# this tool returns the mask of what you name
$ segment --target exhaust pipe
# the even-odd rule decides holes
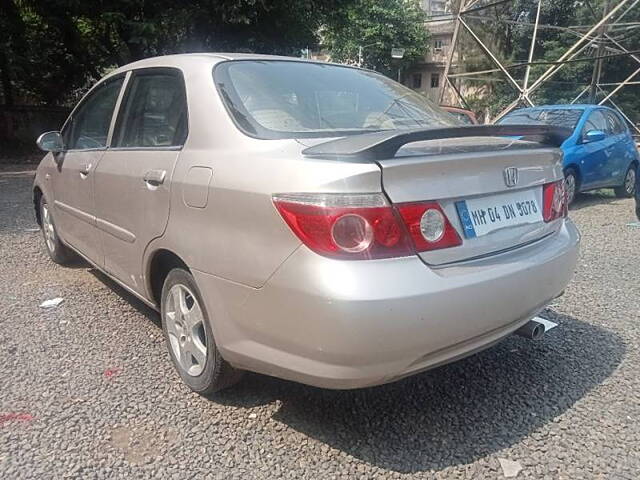
[[[533,340],[539,340],[544,336],[545,332],[545,326],[541,323],[534,320],[531,320],[514,332],[514,333],[525,338]]]

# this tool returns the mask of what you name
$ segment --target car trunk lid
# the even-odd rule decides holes
[[[481,126],[407,132],[382,132],[328,142],[306,149],[304,153],[313,156],[325,156],[352,161],[375,161],[382,169],[382,186],[389,199],[396,205],[416,202],[437,201],[462,239],[462,244],[454,247],[421,252],[420,256],[428,265],[441,266],[495,254],[532,242],[553,234],[559,227],[559,221],[545,223],[542,218],[543,202],[543,185],[562,178],[561,151],[557,148],[570,132],[558,128],[510,126],[515,128],[500,128],[496,126]],[[501,216],[499,221],[490,217]]]
[[[423,252],[419,255],[429,265],[442,265],[498,253],[552,234],[558,227],[557,222],[545,223],[542,218],[543,200],[543,185],[562,178],[561,155],[559,150],[551,148],[535,148],[528,142],[511,141],[492,138],[468,138],[463,140],[440,140],[436,146],[430,141],[401,148],[395,158],[377,161],[381,168],[383,189],[394,204],[428,201],[437,201],[462,239],[462,244],[455,247]],[[508,172],[515,172],[516,178],[507,178]],[[442,153],[434,155],[434,149]],[[507,186],[508,180],[513,186]]]

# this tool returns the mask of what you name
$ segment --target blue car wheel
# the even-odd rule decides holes
[[[570,205],[574,200],[576,195],[579,191],[579,183],[578,176],[576,172],[573,168],[567,168],[565,171],[565,184],[567,200],[567,204]]]
[[[629,198],[633,197],[635,193],[636,183],[636,166],[633,164],[629,166],[624,178],[624,183],[620,186],[615,188],[615,193],[617,197],[622,198]]]

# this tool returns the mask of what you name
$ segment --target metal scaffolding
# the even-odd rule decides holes
[[[532,94],[561,70],[568,63],[591,60],[595,63],[592,81],[571,103],[575,103],[591,91],[591,97],[595,98],[596,92],[601,92],[605,97],[596,103],[601,105],[607,102],[620,113],[640,135],[640,128],[613,102],[612,97],[626,86],[640,84],[640,73],[640,51],[630,51],[608,32],[638,27],[637,23],[623,23],[622,21],[633,8],[640,4],[640,0],[617,0],[617,4],[610,9],[606,1],[602,17],[594,25],[561,27],[540,24],[540,16],[543,0],[538,0],[534,23],[509,20],[503,20],[508,23],[533,27],[527,62],[523,62],[507,65],[498,58],[498,53],[493,51],[480,37],[470,24],[470,20],[475,19],[487,20],[487,17],[478,16],[482,11],[515,1],[513,0],[497,0],[481,5],[482,0],[460,0],[460,6],[453,15],[454,25],[452,43],[447,56],[444,73],[445,82],[440,97],[441,104],[445,97],[447,89],[451,89],[461,106],[468,108],[468,104],[458,83],[459,79],[473,79],[491,73],[500,73],[507,83],[512,86],[517,96],[515,100],[495,116],[492,121],[499,119],[520,105],[536,106]],[[535,62],[534,57],[538,32],[542,29],[558,29],[576,36],[575,42],[554,62]],[[457,62],[456,51],[460,46],[460,38],[462,31],[467,33],[495,68],[471,72],[451,73]],[[603,59],[626,55],[638,63],[639,67],[628,76],[624,81],[613,84],[600,82]],[[547,65],[546,70],[533,81],[530,75],[532,65]],[[596,54],[588,59],[576,59],[579,55],[589,48],[595,48]],[[525,67],[523,82],[518,82],[510,72]],[[604,46],[604,39],[614,47]],[[614,87],[608,93],[604,87]]]

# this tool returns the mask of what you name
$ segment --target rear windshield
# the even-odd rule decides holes
[[[541,109],[539,110],[523,110],[511,112],[496,123],[501,124],[524,124],[547,125],[571,128],[574,129],[584,110],[576,109]]]
[[[423,96],[377,73],[334,65],[292,61],[252,61],[225,61],[214,68],[214,79],[221,96],[237,125],[249,135],[266,139],[340,136],[375,131],[459,125],[459,121]]]

